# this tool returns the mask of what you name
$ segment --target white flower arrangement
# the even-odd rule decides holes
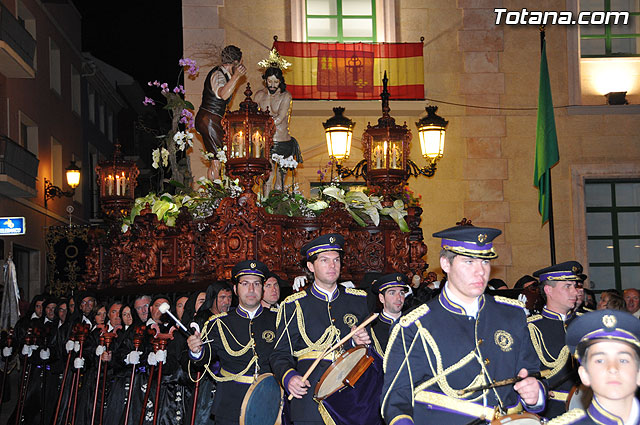
[[[184,151],[188,147],[192,147],[193,145],[192,139],[194,138],[194,134],[189,131],[183,132],[185,131],[179,131],[174,134],[173,139],[179,151]]]
[[[216,153],[216,157],[221,163],[225,163],[227,162],[227,158],[226,153],[227,147],[225,146],[220,150]]]
[[[169,152],[166,148],[162,147],[161,149],[159,148],[152,151],[152,157],[153,161],[152,166],[155,169],[159,168],[160,164],[164,167],[168,167],[168,162]]]
[[[298,162],[294,159],[293,155],[290,156],[286,158],[284,156],[276,154],[272,154],[272,155],[271,159],[278,164],[279,167],[287,169],[293,169],[297,168]]]

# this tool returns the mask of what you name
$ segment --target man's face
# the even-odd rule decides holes
[[[624,298],[628,311],[633,314],[640,309],[640,294],[637,290],[633,289],[628,289],[624,291],[623,299]]]
[[[605,401],[613,402],[634,396],[636,389],[640,384],[640,377],[638,359],[636,354],[629,344],[622,342],[610,340],[606,340],[596,343],[589,347],[586,356],[586,360],[579,369],[580,378],[585,385],[590,386],[600,402]]]
[[[544,290],[547,297],[547,306],[557,313],[565,314],[575,306],[577,298],[576,282],[572,281],[556,281],[554,286],[549,285],[545,285]]]
[[[465,303],[469,304],[484,293],[490,274],[491,269],[490,260],[456,255],[451,263],[444,257],[440,257],[440,264],[443,271],[446,272],[450,290]]]
[[[251,310],[255,309],[260,303],[262,299],[263,286],[261,277],[249,275],[244,275],[239,278],[238,282],[234,287],[235,292],[239,299],[239,303],[244,309]]]
[[[228,312],[230,308],[232,300],[232,295],[231,290],[225,289],[218,292],[214,306],[212,306],[214,314],[218,314],[224,312]]]
[[[66,320],[67,315],[68,311],[68,307],[66,303],[64,303],[60,305],[58,309],[58,317],[60,321],[60,322],[64,323]]]
[[[609,301],[609,293],[602,293],[599,301],[597,304],[597,310],[601,310],[606,309],[608,301]]]
[[[137,300],[134,302],[134,307],[136,311],[136,312],[143,323],[144,323],[148,320],[149,312],[149,300],[146,298],[142,298]]]
[[[404,304],[406,292],[403,288],[393,287],[385,290],[383,294],[379,294],[379,299],[383,306],[384,311],[394,315],[401,313]]]
[[[161,323],[160,319],[162,315],[162,313],[159,308],[163,303],[168,303],[168,299],[159,298],[151,305],[150,310],[151,318],[157,323]]]
[[[113,304],[110,308],[109,312],[108,313],[109,320],[112,326],[117,326],[121,325],[121,321],[119,313],[122,306],[121,304]]]
[[[263,286],[263,292],[264,290],[263,297],[264,301],[270,305],[274,305],[279,300],[280,294],[280,289],[278,281],[275,277],[269,277],[265,282]]]
[[[176,313],[177,317],[181,320],[184,312],[184,307],[186,302],[188,298],[186,297],[180,297],[176,302]]]
[[[197,312],[199,309],[204,303],[206,299],[206,292],[200,292],[197,297],[195,304],[195,311]]]
[[[80,309],[84,315],[88,317],[93,309],[94,309],[96,302],[95,298],[91,297],[86,297],[81,300],[80,307]]]
[[[42,317],[43,311],[43,305],[44,301],[42,300],[40,301],[36,301],[34,309],[34,311],[38,318]]]
[[[266,86],[270,94],[274,94],[279,91],[280,87],[280,80],[274,75],[272,75],[266,78]]]
[[[314,263],[307,262],[307,267],[314,275],[316,283],[329,287],[335,285],[339,277],[340,273],[341,260],[338,252],[334,251],[328,251],[320,253]]]
[[[55,303],[50,303],[46,305],[45,310],[45,314],[46,318],[50,320],[54,320],[55,316],[55,311],[57,307],[57,304]]]

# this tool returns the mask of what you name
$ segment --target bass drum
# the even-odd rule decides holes
[[[248,389],[243,400],[239,422],[240,425],[280,425],[282,412],[283,400],[283,391],[273,374],[267,373],[259,375],[257,379]]]
[[[493,420],[490,423],[490,425],[538,425],[543,424],[541,418],[534,414],[526,412],[522,412],[524,413],[519,413],[507,415]]]
[[[585,410],[590,406],[593,396],[593,392],[590,387],[588,387],[582,384],[576,384],[571,389],[567,398],[566,405],[567,411],[577,408]]]

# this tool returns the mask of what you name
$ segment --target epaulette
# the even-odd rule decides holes
[[[285,304],[291,303],[299,299],[303,298],[307,295],[307,291],[299,291],[288,296],[283,302]]]
[[[270,311],[276,313],[279,311],[279,308],[274,307],[270,307],[269,310]]]
[[[519,300],[501,296],[494,296],[494,300],[499,303],[503,304],[510,305],[524,309],[526,308],[526,307],[525,303]]]
[[[428,306],[425,304],[423,304],[418,307],[410,312],[399,320],[400,325],[405,328],[409,326],[421,317],[425,315],[430,311]]]
[[[364,290],[352,288],[345,288],[345,292],[348,294],[364,297],[367,297],[367,292]]]
[[[225,312],[218,313],[220,314],[210,316],[207,322],[215,320],[221,317],[223,317],[227,315],[229,313]]]
[[[583,418],[588,414],[582,409],[576,408],[567,412],[562,415],[555,418],[548,422],[548,425],[570,425]]]
[[[577,311],[575,312],[576,316],[580,317],[578,316],[582,316],[585,314],[582,312]]]
[[[530,323],[534,322],[538,320],[542,319],[543,316],[539,314],[535,315],[534,315],[527,318],[527,322]]]

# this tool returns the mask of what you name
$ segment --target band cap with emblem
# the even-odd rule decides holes
[[[314,255],[322,252],[333,251],[343,252],[345,240],[342,235],[335,233],[330,233],[318,237],[302,246],[301,253],[307,260]]]
[[[583,268],[579,262],[575,261],[568,261],[541,269],[533,273],[533,276],[538,278],[540,282],[549,281],[568,281],[583,282],[582,274]]]
[[[236,264],[232,270],[232,277],[236,284],[241,276],[248,275],[257,276],[261,278],[264,283],[265,278],[269,272],[268,267],[263,263],[257,260],[246,260]]]
[[[640,321],[630,313],[617,310],[610,310],[599,310],[579,316],[572,321],[567,330],[566,341],[571,353],[575,354],[578,359],[582,359],[587,347],[597,342],[608,340],[624,342],[632,346],[640,357]]]
[[[441,247],[456,254],[469,257],[485,259],[493,259],[499,257],[494,249],[492,241],[502,233],[500,229],[478,227],[474,226],[455,226],[432,234],[433,237],[442,238]]]
[[[390,273],[382,276],[373,282],[372,287],[372,291],[379,294],[390,288],[397,287],[403,288],[408,291],[409,286],[408,281],[408,277],[401,273]]]

